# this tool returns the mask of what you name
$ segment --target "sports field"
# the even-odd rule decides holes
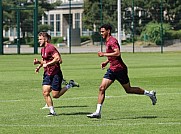
[[[95,111],[97,100],[98,88],[105,71],[100,69],[100,63],[106,59],[104,58],[98,58],[96,53],[86,54],[62,54],[63,61],[62,68],[64,76],[67,81],[71,79],[75,80],[80,84],[80,88],[72,88],[65,94],[61,98],[54,100],[55,109],[58,115],[55,117],[45,117],[49,112],[46,108],[45,110],[39,109],[45,105],[42,95],[41,90],[42,75],[43,71],[42,69],[38,75],[34,73],[35,66],[33,64],[33,58],[40,58],[40,55],[0,55],[0,96],[0,133],[3,134],[83,134],[181,134],[181,52],[166,52],[164,53],[122,53],[122,56],[129,69],[129,75],[132,86],[139,86],[148,90],[156,90],[158,102],[156,106],[152,106],[150,99],[147,96],[133,95],[126,94],[121,86],[116,82],[110,86],[106,93],[106,98],[103,106],[101,119],[90,119],[86,117],[86,115]]]

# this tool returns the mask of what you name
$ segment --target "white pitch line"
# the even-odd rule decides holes
[[[56,100],[74,100],[89,99],[97,99],[97,96],[93,96],[89,97],[79,97],[69,98],[65,98],[53,99]],[[43,99],[37,99],[39,100],[35,99],[37,100],[32,99],[30,100],[0,100],[0,102],[23,102],[21,101],[27,102],[32,101],[32,102],[36,101],[40,101]],[[114,96],[106,96],[106,98],[117,98],[126,97],[130,97],[131,95],[125,94],[126,95]],[[160,93],[162,94],[157,94],[157,96],[168,95],[180,95],[181,93]],[[132,97],[137,97],[140,95],[133,94],[132,93]]]
[[[11,124],[0,124],[1,127],[94,127],[109,126],[132,126],[147,125],[165,125],[170,126],[177,125],[181,125],[181,122],[161,122],[159,123],[131,123],[123,124],[119,124],[115,123],[117,124],[112,123],[110,124],[86,124],[70,125],[51,125],[43,124],[31,125],[27,124],[25,125],[13,124],[15,125]]]

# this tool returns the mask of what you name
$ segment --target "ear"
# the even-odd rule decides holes
[[[44,38],[47,43],[48,41],[48,39],[46,38]]]
[[[108,31],[109,35],[111,33],[109,28]]]

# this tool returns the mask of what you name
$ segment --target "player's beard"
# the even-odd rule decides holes
[[[45,47],[45,42],[44,42],[39,46],[44,47]]]

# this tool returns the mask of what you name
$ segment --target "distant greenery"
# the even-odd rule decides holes
[[[26,34],[31,36],[33,32],[33,10],[34,2],[33,0],[29,0],[29,2],[26,1],[28,0],[2,0],[3,8],[6,9],[10,8],[11,7],[17,7],[15,8],[21,7],[25,7],[32,8],[32,10],[21,10],[20,14],[20,21],[21,25],[20,25],[23,38],[25,38],[25,32]],[[38,22],[40,26],[39,25],[39,30],[45,30],[50,29],[50,26],[44,25],[43,27],[40,20],[42,19],[42,15],[46,14],[45,13],[45,11],[49,11],[50,10],[55,9],[55,7],[61,4],[61,1],[59,0],[51,4],[46,1],[42,0],[38,0],[38,6],[39,4],[38,11]],[[16,16],[16,11],[14,10],[4,10],[3,15],[4,29],[7,30],[10,28],[12,28],[16,27],[17,23],[16,17],[13,16]]]
[[[134,0],[133,4],[133,0],[125,0],[121,1],[121,8],[122,12],[121,16],[122,26],[123,29],[126,34],[132,34],[133,30],[133,14],[132,10],[134,5],[134,34],[137,36],[143,36],[143,32],[145,32],[145,26],[150,25],[151,22],[155,23],[155,25],[159,24],[161,20],[161,11],[165,13],[162,17],[165,26],[166,24],[172,26],[172,33],[173,33],[175,29],[176,33],[175,34],[179,35],[177,31],[181,29],[181,14],[180,16],[181,10],[181,0],[162,0],[162,5],[160,0]],[[112,24],[113,28],[113,32],[117,32],[117,17],[118,13],[117,8],[117,0],[108,0],[104,1],[96,0],[85,0],[84,3],[83,27],[86,29],[89,29],[95,32],[99,31],[98,30],[98,27],[103,23],[108,23]],[[150,33],[149,32],[149,37],[152,38],[153,43],[160,44],[160,37],[156,37],[161,35],[159,33],[159,29],[155,29],[154,31],[154,35]],[[167,34],[168,30],[164,31],[164,35],[169,35],[171,34]],[[164,37],[165,40],[167,38],[170,39],[170,37]],[[174,34],[170,35],[173,37]],[[102,15],[102,19],[101,21],[101,17]]]
[[[166,34],[167,39],[181,39],[181,30],[176,30],[178,31],[173,30],[169,30]]]
[[[160,45],[161,41],[161,24],[159,23],[151,22],[147,24],[143,30],[141,34],[141,37],[142,39],[145,38],[145,34],[147,36],[147,40],[153,42],[158,45]],[[165,24],[164,22],[163,27],[163,37],[165,36],[167,32],[171,29],[171,26],[169,24]]]

